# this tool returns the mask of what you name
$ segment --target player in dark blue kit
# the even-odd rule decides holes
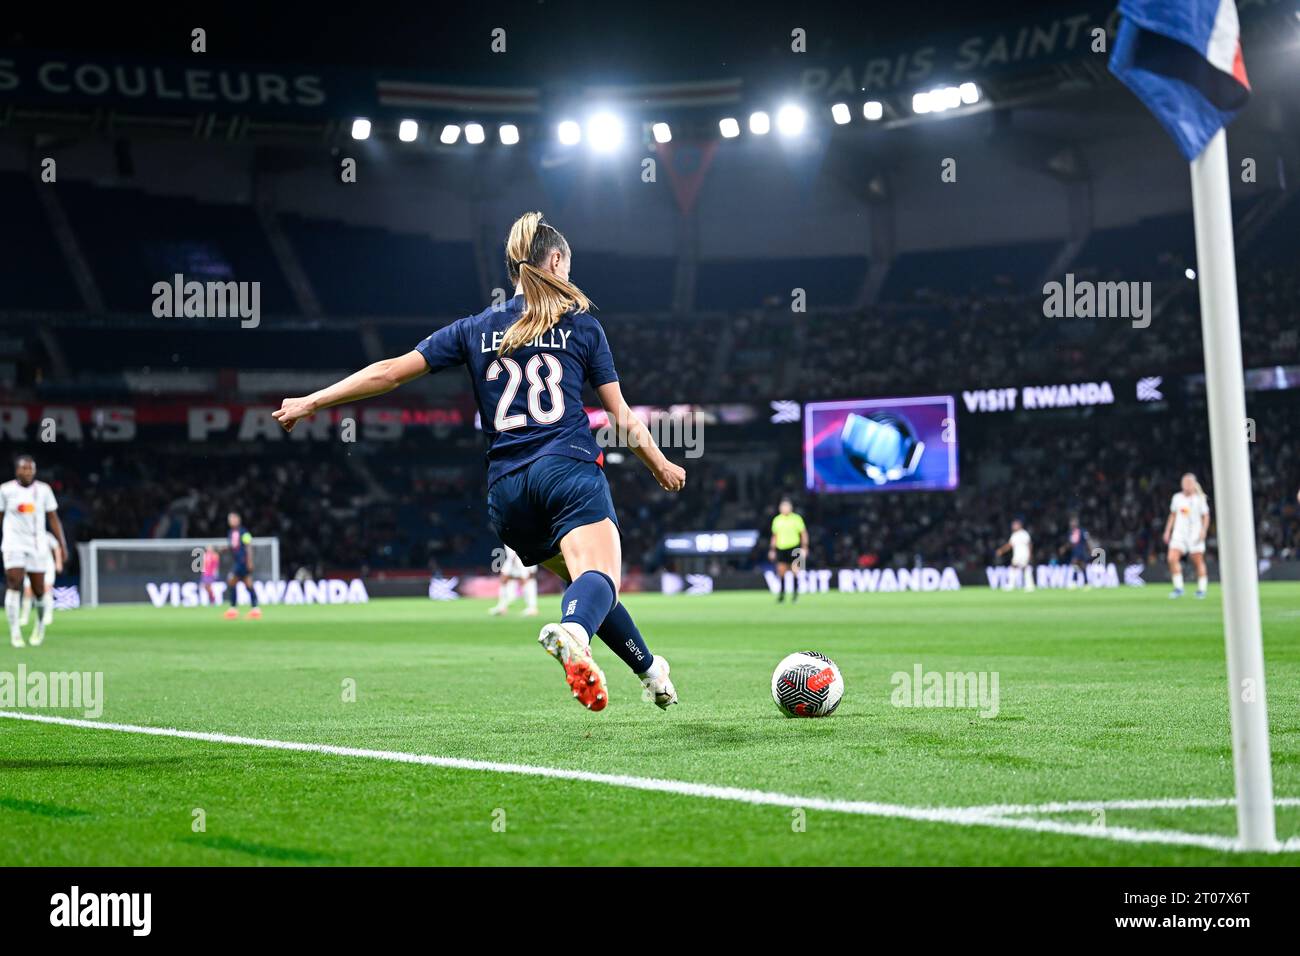
[[[1069,529],[1067,543],[1064,550],[1068,550],[1072,571],[1077,567],[1082,577],[1084,589],[1090,588],[1087,576],[1087,570],[1090,557],[1090,540],[1087,530],[1081,527],[1079,517],[1073,516],[1069,519]],[[1072,589],[1078,585],[1072,572],[1068,581],[1067,588]]]
[[[543,626],[538,639],[545,650],[562,663],[572,694],[591,710],[602,710],[609,700],[604,675],[590,654],[591,635],[598,635],[635,672],[658,706],[665,709],[678,701],[666,659],[652,654],[618,596],[621,577],[621,549],[616,516],[603,468],[604,456],[594,440],[582,400],[584,383],[591,385],[620,435],[665,490],[677,492],[685,485],[685,470],[667,460],[624,399],[604,330],[589,313],[590,301],[569,279],[571,256],[567,240],[538,213],[527,213],[513,224],[506,246],[506,267],[516,295],[509,301],[440,329],[403,356],[378,362],[310,396],[286,399],[273,415],[287,429],[320,409],[383,394],[428,372],[462,365],[467,367],[488,442],[488,513],[495,532],[528,565],[542,564],[566,581],[560,622]]]
[[[225,547],[232,555],[233,565],[228,580],[228,591],[230,606],[225,613],[226,618],[233,619],[238,617],[237,605],[238,583],[243,582],[250,596],[251,607],[247,616],[252,619],[260,619],[262,615],[251,575],[253,566],[252,551],[252,536],[242,525],[240,514],[231,511],[228,515],[228,528],[227,543]]]

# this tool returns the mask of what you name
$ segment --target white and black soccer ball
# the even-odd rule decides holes
[[[845,686],[843,678],[836,664],[828,657],[819,653],[808,651],[790,654],[780,662],[773,673],[771,686],[772,696],[779,710],[787,717],[826,717],[834,713],[841,701]]]

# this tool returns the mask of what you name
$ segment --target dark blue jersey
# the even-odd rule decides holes
[[[246,566],[248,562],[248,552],[252,542],[252,536],[241,526],[228,530],[227,542],[235,564],[241,566]]]
[[[506,356],[497,354],[506,330],[520,317],[524,306],[523,295],[517,295],[502,307],[488,309],[478,315],[458,320],[431,335],[416,346],[433,372],[459,365],[467,366],[489,448],[487,454],[489,486],[500,477],[525,466],[544,455],[561,455],[584,461],[604,462],[594,439],[582,401],[584,383],[597,387],[618,380],[607,338],[598,322],[586,312],[566,316],[552,329]]]

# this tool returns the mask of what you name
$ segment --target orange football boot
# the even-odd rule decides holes
[[[566,680],[576,699],[590,711],[601,711],[607,706],[608,696],[604,674],[592,657],[588,646],[565,623],[547,624],[542,628],[538,641],[546,652],[559,661],[564,668]]]

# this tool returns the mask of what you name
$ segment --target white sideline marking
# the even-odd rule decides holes
[[[1235,806],[1235,798],[1158,798],[1154,799],[1120,799],[1112,800],[1056,802],[1032,805],[994,805],[968,808],[987,812],[993,815],[1036,814],[1056,814],[1074,812],[1089,812],[1097,809],[1112,810],[1176,809],[1209,808],[1225,808]],[[1280,797],[1274,799],[1275,806],[1284,807],[1300,806],[1300,797]]]
[[[764,805],[968,826],[982,826],[1137,843],[1189,846],[1225,852],[1242,852],[1237,838],[1169,830],[1150,830],[1028,818],[1033,814],[1084,812],[1100,809],[1178,809],[1234,806],[1232,798],[1172,798],[1148,800],[1081,801],[1035,805],[999,805],[935,808],[798,796],[759,790],[636,776],[311,743],[263,739],[224,734],[115,723],[0,710],[0,717],[39,723],[253,747],[387,761],[446,768],[570,780],[647,791]],[[1292,837],[1277,846],[1278,852],[1300,852],[1300,837]],[[1282,798],[1274,802],[1282,806],[1300,806],[1300,798]]]

